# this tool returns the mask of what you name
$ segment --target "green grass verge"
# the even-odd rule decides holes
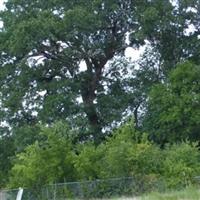
[[[166,193],[152,193],[148,195],[146,195],[138,199],[139,200],[200,200],[200,188],[190,187],[186,189],[181,191],[174,191]]]
[[[143,196],[137,197],[123,197],[113,198],[95,199],[91,199],[94,200],[200,200],[200,188],[196,187],[189,187],[185,189],[180,191],[174,191],[163,193],[153,192],[149,194]]]

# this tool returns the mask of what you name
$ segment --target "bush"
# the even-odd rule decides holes
[[[123,183],[115,188],[122,193],[128,193],[133,192],[138,193],[157,189],[158,190],[165,188],[181,188],[192,184],[194,176],[200,175],[200,153],[196,144],[192,144],[185,142],[166,146],[165,149],[161,149],[159,146],[148,141],[146,135],[135,130],[131,121],[117,129],[111,137],[107,138],[105,142],[96,147],[93,143],[73,144],[69,136],[71,131],[61,123],[56,124],[52,127],[43,127],[41,133],[43,140],[30,145],[23,153],[18,154],[15,164],[11,171],[10,186],[15,187],[22,186],[31,187],[58,182],[69,181],[103,179],[121,177],[134,177],[133,186],[131,190],[131,184],[127,191]],[[113,183],[104,181],[99,185],[102,196],[106,192],[107,195],[115,193],[113,189]],[[88,184],[89,189],[85,188],[89,195],[94,193],[93,184]]]
[[[73,162],[75,155],[72,149],[72,145],[71,141],[69,137],[69,128],[61,123],[57,123],[50,127],[42,127],[40,134],[43,138],[43,141],[36,141],[34,144],[27,147],[24,152],[18,154],[16,159],[15,164],[12,169],[10,178],[9,187],[40,187],[41,185],[58,182],[66,180],[71,181],[75,179],[75,173],[73,165]]]
[[[100,178],[101,171],[102,169],[102,165],[103,165],[102,161],[105,155],[104,145],[101,145],[97,147],[94,144],[90,143],[86,143],[88,144],[79,145],[78,150],[78,154],[74,160],[74,166],[77,172],[77,175],[78,179],[83,180],[92,180]]]
[[[185,143],[175,144],[171,146],[166,147],[164,151],[164,155],[165,159],[164,158],[162,177],[163,175],[165,182],[166,180],[167,187],[172,188],[180,188],[185,187],[191,185],[194,181],[194,176],[196,176],[200,174],[200,153],[196,144],[190,144],[187,142]]]

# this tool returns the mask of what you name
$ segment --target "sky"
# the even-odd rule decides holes
[[[0,9],[1,11],[4,7],[3,3],[4,1],[5,0],[0,0]],[[3,24],[0,20],[0,29],[3,25]]]
[[[4,1],[5,0],[0,0],[0,9],[3,9],[5,7],[3,5]]]

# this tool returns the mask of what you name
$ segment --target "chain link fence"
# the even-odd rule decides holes
[[[0,200],[15,200],[17,196],[18,190],[16,189],[14,190],[6,190],[0,191]]]
[[[74,182],[63,183],[48,185],[41,188],[35,189],[24,189],[23,194],[22,200],[66,200],[71,199],[69,200],[82,199],[98,199],[118,197],[127,196],[131,196],[131,197],[140,195],[147,192],[154,191],[163,191],[164,187],[163,182],[155,178],[149,177],[125,177],[123,178],[116,178],[90,181]],[[18,190],[5,190],[0,192],[0,200],[16,200]]]

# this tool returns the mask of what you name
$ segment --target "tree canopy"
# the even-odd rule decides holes
[[[103,128],[112,126],[113,122],[120,121],[127,109],[137,112],[141,102],[135,91],[138,83],[131,84],[132,64],[123,61],[124,53],[127,47],[137,47],[144,44],[147,39],[160,56],[161,70],[164,74],[183,58],[198,60],[199,43],[197,43],[199,31],[199,1],[178,1],[176,5],[169,1],[163,1],[158,0],[150,1],[114,0],[110,1],[98,0],[93,0],[89,3],[81,0],[68,2],[61,0],[52,0],[47,2],[37,1],[26,2],[22,0],[10,0],[5,3],[6,7],[0,14],[3,25],[0,33],[1,69],[1,92],[2,112],[5,120],[12,124],[41,122],[51,123],[56,120],[63,119],[70,121],[73,127],[78,125],[86,134],[81,137],[92,136],[95,141],[101,141]],[[183,34],[191,24],[194,30],[192,34]],[[145,87],[149,87],[148,83]]]
[[[145,143],[147,151],[143,158],[139,148],[135,147],[138,154],[132,153],[133,141],[121,144],[120,140],[126,140],[126,134],[115,138],[116,129],[134,117],[132,130],[124,129],[134,135],[136,131],[143,137],[146,131],[148,143],[155,142],[164,147],[169,143],[184,141],[199,142],[199,132],[200,128],[199,113],[200,20],[200,0],[101,0],[78,0],[74,1],[56,0],[6,0],[5,9],[0,11],[0,20],[3,25],[0,29],[0,170],[0,185],[7,185],[10,169],[14,166],[13,170],[22,163],[38,161],[28,157],[29,153],[39,160],[56,160],[48,169],[53,172],[62,159],[66,159],[63,152],[69,152],[71,157],[65,162],[69,162],[69,168],[65,168],[65,164],[61,163],[60,175],[48,178],[55,181],[59,181],[75,166],[81,178],[110,176],[108,172],[99,173],[100,166],[98,160],[105,159],[107,164],[115,175],[130,175],[129,171],[123,172],[124,167],[119,162],[133,162],[135,157],[145,160],[149,151],[156,155],[158,151],[157,146],[155,151]],[[138,49],[141,47],[145,50],[137,61],[133,61],[124,55],[128,48]],[[62,121],[63,130],[59,129],[60,135],[53,129],[57,121]],[[72,148],[90,143],[82,152],[76,151]],[[117,161],[118,144],[121,145],[122,159]],[[31,167],[22,170],[27,170],[27,176],[33,173]],[[110,150],[103,158],[104,147]],[[136,159],[138,163],[137,170],[144,164]],[[96,167],[93,171],[90,164],[94,161]],[[66,136],[70,133],[74,136],[70,139]],[[82,159],[86,165],[79,166]],[[115,163],[116,169],[112,168],[111,163]],[[78,178],[66,176],[71,180]],[[55,155],[48,151],[57,151]],[[57,158],[58,153],[64,157]],[[40,172],[46,176],[42,168]],[[86,169],[91,169],[90,175]],[[34,178],[41,175],[36,173]],[[57,145],[63,147],[57,149]],[[43,145],[48,147],[43,149]]]
[[[199,82],[200,78],[200,66],[187,62],[186,63],[178,65],[176,69],[171,72],[167,84],[159,84],[154,86],[150,94],[148,114],[146,116],[146,121],[148,129],[151,133],[151,137],[161,143],[172,142],[170,143],[177,142],[181,140],[185,141],[189,139],[191,141],[199,141],[200,121],[200,109],[199,111],[200,103],[200,94],[199,96],[200,84]]]
[[[48,1],[48,3],[43,3],[36,1],[29,2],[19,1],[8,1],[6,4],[6,10],[1,13],[1,17],[4,23],[4,26],[1,32],[1,56],[3,61],[2,68],[2,84],[3,105],[7,108],[6,113],[10,115],[10,119],[17,120],[21,118],[27,122],[34,121],[33,111],[38,112],[38,118],[43,121],[50,123],[56,119],[72,117],[74,121],[78,115],[82,117],[86,115],[92,134],[96,141],[101,135],[102,126],[112,122],[102,117],[105,107],[109,107],[108,111],[112,110],[111,115],[117,113],[119,108],[122,112],[126,109],[127,104],[116,102],[119,106],[112,104],[105,105],[105,101],[113,101],[116,96],[128,96],[124,88],[125,83],[119,74],[118,70],[125,70],[122,62],[114,64],[107,63],[117,56],[123,55],[124,51],[126,47],[140,44],[140,40],[136,36],[132,36],[133,39],[127,45],[126,38],[128,32],[133,32],[132,35],[139,29],[138,12],[137,10],[142,4],[138,2],[130,1],[98,1],[94,0],[89,3],[82,1],[73,2],[59,1]],[[87,68],[82,70],[80,66],[84,62]],[[106,71],[106,65],[113,65]],[[102,100],[104,103],[103,107],[101,104]],[[42,91],[46,94],[41,95]]]

